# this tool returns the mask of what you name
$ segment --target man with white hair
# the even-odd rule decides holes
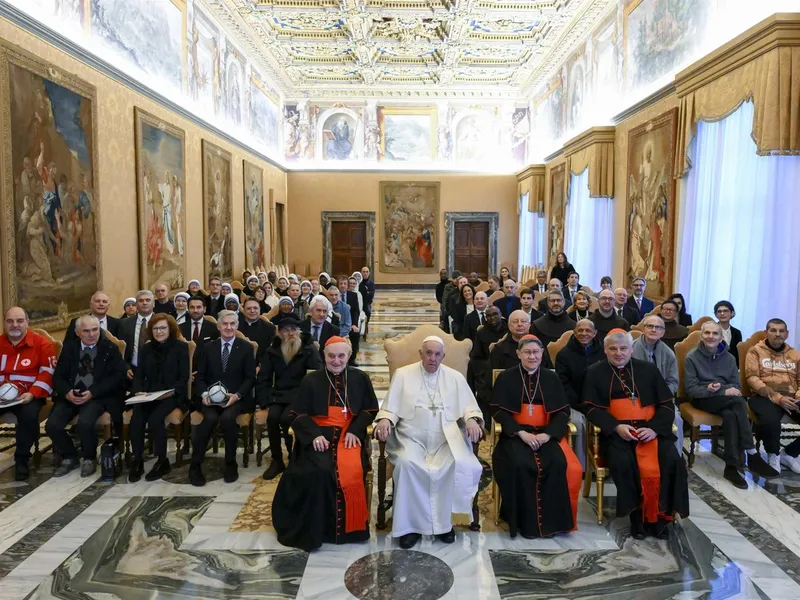
[[[472,499],[477,492],[482,469],[472,450],[471,443],[477,443],[482,435],[482,418],[480,409],[463,375],[457,371],[442,364],[445,357],[444,341],[438,336],[429,336],[424,339],[419,352],[421,361],[400,368],[395,373],[377,419],[374,435],[386,443],[389,458],[394,466],[394,496],[392,537],[400,537],[400,546],[405,549],[413,547],[423,534],[434,535],[442,542],[451,543],[456,541],[451,518],[452,513],[470,513]]]
[[[312,342],[319,351],[322,358],[325,344],[331,337],[338,335],[338,328],[332,325],[327,319],[329,308],[329,301],[323,295],[317,295],[310,302],[307,314],[309,317],[304,320],[300,326],[300,331],[310,336]]]
[[[609,332],[604,341],[606,360],[588,367],[582,390],[583,410],[588,420],[600,429],[600,449],[607,462],[617,489],[616,516],[630,516],[632,537],[642,539],[648,534],[663,538],[668,535],[668,526],[676,514],[686,517],[689,513],[687,473],[685,463],[675,446],[672,426],[675,412],[672,393],[655,365],[631,357],[633,341],[630,333],[618,328]]]
[[[493,305],[500,309],[502,314],[505,319],[508,319],[514,311],[521,309],[521,300],[515,295],[516,289],[516,282],[509,278],[503,284],[503,289],[504,297],[496,300]]]
[[[272,507],[272,518],[280,544],[310,551],[325,543],[341,544],[368,540],[370,536],[368,525],[369,517],[365,478],[369,468],[367,429],[378,410],[378,403],[369,375],[348,365],[351,347],[347,339],[335,335],[324,345],[325,367],[303,377],[291,405],[289,421],[293,428],[299,450],[278,483]]]

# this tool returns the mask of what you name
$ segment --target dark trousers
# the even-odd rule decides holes
[[[359,350],[360,332],[350,330],[349,335],[349,339],[351,343],[352,351],[349,363],[350,361],[352,363],[356,361],[356,356]]]
[[[715,397],[691,399],[691,404],[698,409],[713,414],[721,416],[723,421],[722,428],[724,443],[724,460],[727,466],[740,467],[740,452],[755,448],[752,432],[746,407],[746,399],[740,396],[719,396]]]
[[[242,404],[240,400],[227,408],[203,405],[201,411],[204,421],[196,427],[193,437],[193,449],[191,463],[197,465],[202,463],[209,440],[217,424],[221,425],[225,447],[225,463],[236,463],[236,455],[238,444],[238,435],[239,429],[236,419],[242,412]]]
[[[16,434],[15,461],[19,463],[27,462],[31,456],[31,448],[35,442],[39,427],[39,412],[44,403],[43,399],[35,398],[28,403],[15,405],[15,406],[0,410],[0,415],[11,413],[16,417],[17,423],[15,428]]]
[[[763,442],[766,452],[770,454],[778,454],[780,450],[781,419],[788,414],[795,422],[800,423],[800,413],[789,413],[766,397],[758,396],[753,396],[748,399],[748,403],[757,420],[756,431]],[[800,456],[800,437],[784,448],[787,455],[794,457]]]
[[[371,308],[372,310],[371,304],[364,307],[364,311],[366,315],[366,318],[364,330],[364,338],[366,339],[369,332],[369,324],[371,317]]]
[[[291,455],[293,439],[289,432],[289,428],[291,423],[290,414],[290,404],[281,404],[273,403],[268,406],[269,410],[267,418],[267,433],[270,446],[271,455],[273,460],[282,460],[281,437],[285,442],[288,454]]]
[[[89,460],[97,460],[97,421],[105,412],[109,412],[111,416],[113,429],[117,432],[122,431],[122,410],[118,400],[93,398],[84,404],[76,405],[65,399],[56,402],[47,420],[46,427],[46,434],[51,438],[55,450],[65,459],[77,459],[77,452],[73,440],[67,431],[70,421],[77,416],[76,430],[81,443],[82,458]]]
[[[149,429],[154,448],[155,455],[159,458],[165,459],[167,454],[167,430],[164,420],[177,406],[174,398],[166,398],[142,404],[134,405],[129,428],[129,432],[134,458],[138,460],[142,459],[144,451],[145,435],[145,428]]]

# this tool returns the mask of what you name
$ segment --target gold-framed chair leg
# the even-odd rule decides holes
[[[687,465],[690,470],[693,466],[695,461],[695,452],[699,437],[699,426],[692,425],[690,428],[690,444],[689,451],[687,459]]]
[[[597,491],[597,519],[598,525],[603,525],[603,505],[604,495],[603,497],[604,489],[604,475],[598,473],[597,478],[597,483],[596,487]]]
[[[584,477],[582,495],[585,499],[589,496],[591,484],[592,476],[592,467],[590,463],[589,457],[587,455],[586,466],[584,472]]]
[[[499,492],[496,482],[493,479],[492,486],[493,505],[494,517],[494,522],[495,526],[498,526],[500,521],[499,512],[500,503]]]
[[[376,528],[382,531],[386,526],[386,516],[385,499],[387,480],[387,467],[386,450],[385,442],[379,442],[378,477],[378,498],[377,519]]]

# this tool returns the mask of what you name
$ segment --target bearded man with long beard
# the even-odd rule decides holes
[[[285,469],[280,437],[284,438],[288,454],[292,449],[292,439],[289,434],[290,420],[289,408],[303,379],[309,370],[317,370],[322,366],[319,352],[315,348],[309,335],[300,331],[300,322],[293,317],[288,317],[280,321],[278,335],[264,354],[261,362],[256,385],[256,397],[260,408],[269,410],[267,421],[267,431],[272,459],[270,465],[263,475],[264,479],[271,480]]]

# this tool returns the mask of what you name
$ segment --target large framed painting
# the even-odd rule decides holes
[[[34,326],[54,329],[66,327],[71,318],[85,312],[91,294],[102,287],[99,215],[96,89],[80,79],[14,46],[0,43],[0,92],[3,128],[2,177],[2,270],[4,307],[19,305],[28,310]]]
[[[647,281],[649,293],[661,298],[672,293],[674,253],[675,205],[675,181],[672,176],[674,149],[676,141],[677,109],[672,109],[629,132],[627,164],[627,233],[625,259],[626,282],[635,277],[642,277]]]
[[[270,252],[271,264],[280,266],[286,264],[287,251],[286,247],[287,231],[287,226],[285,204],[274,199],[273,190],[269,189],[270,216],[271,246]]]
[[[435,160],[437,156],[437,124],[438,108],[434,107],[378,107],[378,119],[381,133],[380,146],[380,156],[382,160],[417,162],[422,161]]]
[[[564,243],[566,211],[566,177],[565,162],[550,170],[550,191],[549,224],[548,230],[549,240],[549,246],[548,265],[555,265],[557,255],[564,250]]]
[[[243,165],[244,198],[245,212],[245,266],[249,269],[265,266],[264,239],[265,235],[264,218],[263,170],[245,160]]]
[[[206,140],[202,140],[203,194],[204,220],[204,253],[206,268],[206,277],[216,276],[228,281],[232,279],[233,272],[231,242],[232,208],[232,161],[230,153]]]
[[[186,228],[185,192],[186,188],[185,132],[136,107],[134,114],[136,159],[140,279],[142,289],[150,289],[158,283],[165,283],[173,290],[185,289],[186,259],[185,250]]]
[[[390,273],[433,273],[437,271],[439,227],[439,214],[440,182],[380,182],[380,204],[381,236],[380,271]]]

